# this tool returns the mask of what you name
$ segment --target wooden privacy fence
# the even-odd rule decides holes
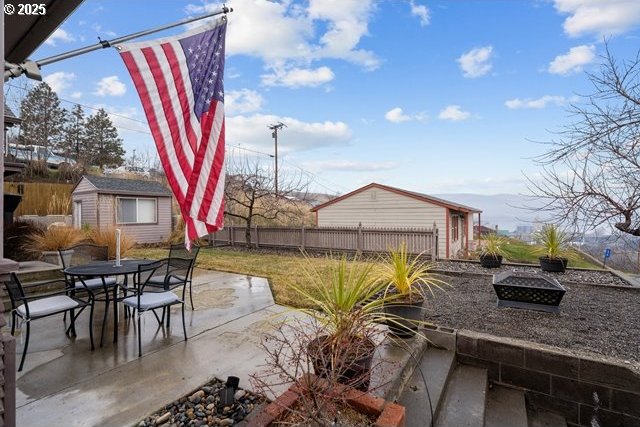
[[[298,248],[304,250],[370,252],[384,252],[392,248],[397,248],[404,242],[409,253],[416,254],[423,253],[429,255],[433,260],[438,259],[438,231],[434,222],[433,228],[379,228],[361,227],[326,227],[318,228],[296,227],[252,227],[251,232],[252,244],[257,247]],[[210,244],[244,245],[246,241],[245,236],[246,226],[226,226],[223,230],[209,234],[209,240]]]
[[[73,184],[31,182],[27,183],[15,182],[4,182],[4,191],[21,195],[22,199],[15,212],[15,216],[26,215],[70,214],[71,214],[71,192],[74,186]]]

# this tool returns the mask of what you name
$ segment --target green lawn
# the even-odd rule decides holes
[[[311,261],[320,272],[328,272],[332,262],[337,262],[321,255],[310,257],[308,261],[300,254],[293,251],[289,254],[276,254],[257,250],[251,251],[214,248],[202,248],[197,260],[197,266],[203,268],[269,278],[272,291],[277,304],[296,306],[306,305],[291,288],[291,283],[307,289],[305,276],[302,272],[304,263]],[[531,246],[511,239],[507,248],[509,261],[538,264],[537,256],[530,255]],[[126,256],[155,259],[159,259],[168,256],[168,249],[132,249]],[[575,261],[571,261],[571,266],[595,268],[599,267],[581,257]]]

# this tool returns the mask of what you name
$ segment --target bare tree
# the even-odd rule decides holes
[[[256,160],[251,160],[246,157],[235,157],[229,156],[227,166],[227,173],[225,185],[225,214],[227,218],[236,218],[245,224],[245,239],[248,249],[253,247],[251,232],[251,227],[260,222],[264,225],[272,225],[279,221],[287,220],[303,224],[304,218],[309,211],[309,205],[301,200],[300,194],[305,194],[309,183],[309,178],[302,171],[288,170],[281,170],[278,182],[278,195],[275,194],[275,176],[273,170]]]
[[[640,237],[640,50],[634,59],[620,62],[614,59],[605,41],[606,50],[601,68],[598,73],[587,73],[594,88],[594,93],[582,97],[582,101],[571,106],[570,111],[576,120],[559,132],[559,139],[549,142],[549,151],[535,160],[542,166],[541,179],[528,178],[530,190],[545,202],[543,209],[549,212],[553,220],[585,229],[592,229],[605,224],[612,225],[621,232]]]

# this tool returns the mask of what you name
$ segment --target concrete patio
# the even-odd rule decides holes
[[[105,330],[105,347],[90,351],[88,328],[88,313],[83,313],[76,323],[78,336],[74,341],[65,335],[62,316],[34,322],[29,350],[23,371],[17,375],[17,424],[33,426],[115,426],[132,425],[138,420],[214,377],[239,376],[243,387],[249,387],[249,374],[256,372],[264,358],[257,346],[273,315],[284,310],[275,305],[266,279],[204,270],[196,270],[193,285],[195,312],[187,308],[186,317],[188,341],[183,340],[179,307],[173,308],[170,332],[160,327],[151,312],[143,316],[143,357],[137,358],[137,334],[135,322],[120,315],[118,344],[111,343],[112,329]],[[94,337],[98,343],[102,316],[102,304],[97,303],[95,316]],[[17,351],[21,353],[24,343],[17,335]],[[111,316],[106,323],[112,325]]]

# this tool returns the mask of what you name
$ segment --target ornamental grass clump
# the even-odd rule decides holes
[[[501,236],[496,233],[490,233],[485,235],[483,240],[483,244],[480,252],[480,256],[491,257],[496,258],[499,256],[506,256],[504,248],[508,243],[507,239]]]
[[[49,226],[49,228],[40,232],[37,232],[28,236],[27,239],[28,244],[34,252],[45,251],[57,251],[74,245],[80,242],[84,239],[84,235],[80,230],[66,226]]]
[[[572,254],[569,250],[569,239],[566,233],[553,224],[545,224],[540,231],[536,234],[536,238],[539,242],[541,246],[535,250],[536,254],[551,259],[570,258]]]
[[[298,296],[300,305],[314,308],[301,308],[297,310],[307,315],[314,327],[313,339],[301,343],[311,361],[315,374],[325,378],[330,378],[361,390],[367,390],[369,386],[369,375],[376,346],[374,338],[381,333],[380,324],[385,322],[388,317],[383,310],[385,299],[378,296],[385,294],[386,284],[379,281],[374,273],[374,264],[357,260],[348,261],[344,255],[338,260],[330,259],[328,268],[320,269],[313,260],[306,256],[301,268],[305,282],[304,288],[295,283],[290,286]]]
[[[299,310],[319,321],[329,335],[337,339],[348,336],[368,336],[369,330],[379,319],[383,301],[374,297],[383,292],[386,285],[376,280],[374,273],[374,264],[367,262],[361,262],[357,259],[349,262],[344,255],[339,260],[332,260],[328,269],[319,269],[316,263],[305,255],[305,261],[302,266],[303,277],[306,281],[305,288],[291,283],[291,288],[302,299],[301,303],[306,306],[315,308],[303,308]]]
[[[431,272],[433,265],[422,260],[423,253],[411,257],[404,242],[397,249],[390,249],[377,271],[377,280],[384,285],[387,294],[391,294],[392,298],[405,302],[423,301],[429,295],[433,295],[433,288],[441,289],[448,284],[438,278]]]
[[[88,237],[91,243],[101,246],[108,246],[108,255],[110,259],[114,259],[116,256],[116,228],[110,228],[103,230],[93,229],[88,232]],[[120,256],[122,257],[126,256],[127,252],[134,246],[135,242],[122,231],[120,239]]]

